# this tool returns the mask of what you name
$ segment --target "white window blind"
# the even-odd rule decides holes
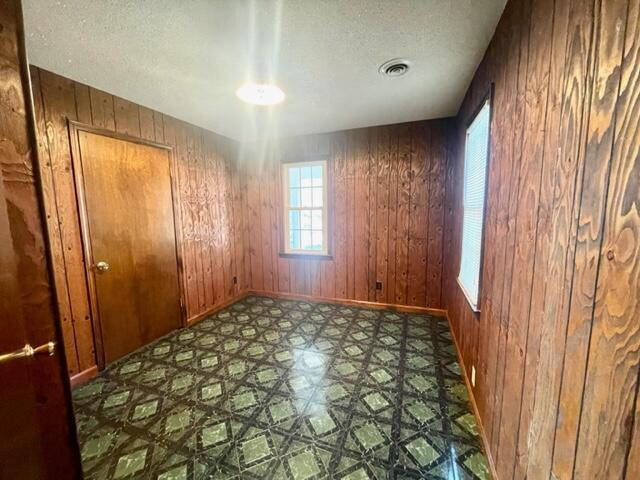
[[[488,100],[482,107],[468,128],[466,133],[464,167],[463,204],[463,223],[461,261],[458,280],[474,310],[478,310],[478,302],[482,247],[482,238],[488,153],[490,121],[490,108]]]
[[[328,255],[327,222],[328,224],[327,205],[327,161],[317,161],[287,164],[283,164],[284,224],[285,222],[284,236],[285,253],[293,253],[323,255]]]

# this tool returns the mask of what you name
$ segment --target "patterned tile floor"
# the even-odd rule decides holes
[[[187,329],[179,330],[111,365],[99,377],[73,392],[85,479],[135,478],[161,480],[231,478],[317,479],[321,478],[370,479],[393,478],[483,479],[489,476],[446,320],[429,316],[251,296]]]

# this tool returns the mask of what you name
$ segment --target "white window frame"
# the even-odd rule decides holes
[[[487,197],[488,173],[490,157],[491,115],[492,112],[490,98],[487,98],[478,109],[473,117],[466,130],[462,193],[462,227],[461,232],[462,236],[461,243],[459,272],[457,277],[457,281],[462,291],[474,312],[480,312],[479,308],[481,292],[481,278],[484,248],[484,227]],[[477,283],[477,297],[473,299],[473,296],[465,286],[464,282],[461,277],[464,258],[464,216],[467,173],[468,150],[469,144],[468,140],[469,134],[475,122],[486,109],[488,109],[488,117],[486,154],[484,168],[484,191],[482,201],[482,220],[480,232],[480,256],[478,260]]]
[[[329,222],[328,195],[328,164],[327,160],[315,160],[290,163],[282,163],[283,207],[283,237],[284,253],[293,255],[329,256],[329,246],[328,242],[329,238],[328,229]],[[302,211],[307,210],[316,210],[321,209],[318,207],[290,207],[289,202],[289,168],[322,166],[322,188],[323,192],[322,219],[323,245],[321,250],[297,249],[290,248],[290,242],[289,211],[292,210]]]

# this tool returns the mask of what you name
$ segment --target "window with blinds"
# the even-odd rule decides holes
[[[463,218],[462,241],[460,270],[458,280],[473,309],[478,311],[480,273],[482,252],[482,240],[485,197],[485,190],[488,156],[490,121],[490,108],[489,101],[486,101],[469,126],[466,132],[464,166],[463,205]]]

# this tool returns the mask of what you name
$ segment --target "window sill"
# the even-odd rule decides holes
[[[477,316],[475,317],[479,317],[480,311],[479,305],[474,305],[474,304],[471,300],[466,290],[460,281],[459,278],[455,278],[458,285],[466,299],[472,312]]]
[[[279,252],[279,256],[282,258],[298,259],[311,260],[333,260],[333,255],[327,254],[328,255],[320,254],[296,253]]]

